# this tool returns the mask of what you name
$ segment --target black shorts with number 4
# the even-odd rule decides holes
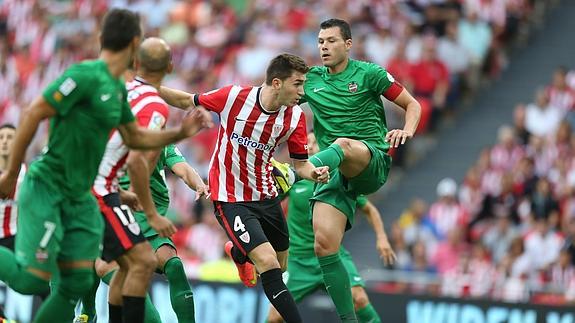
[[[103,197],[97,196],[98,203],[102,214],[105,220],[105,229],[102,255],[102,259],[108,262],[112,261],[121,256],[137,244],[146,240],[132,212],[128,206],[122,204],[118,193],[112,193]]]
[[[226,232],[228,236],[239,250],[246,255],[256,247],[265,242],[270,242],[275,251],[284,251],[288,249],[289,245],[289,237],[287,225],[280,203],[280,198],[275,198],[261,201],[239,202],[226,202],[214,201],[215,213],[217,219]]]

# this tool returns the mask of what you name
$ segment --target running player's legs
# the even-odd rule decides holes
[[[21,186],[18,198],[20,205],[19,211],[20,217],[18,224],[18,233],[15,244],[16,252],[0,246],[0,279],[13,289],[22,294],[44,294],[49,292],[49,281],[52,275],[57,269],[56,263],[63,233],[60,219],[59,204],[62,198],[59,194],[50,191],[45,184],[27,175]]]
[[[74,317],[74,304],[89,291],[94,282],[94,262],[100,252],[99,248],[103,232],[103,222],[98,210],[96,203],[92,195],[87,192],[84,196],[80,196],[72,200],[66,199],[59,204],[61,212],[61,226],[64,232],[60,245],[61,249],[58,256],[58,264],[60,272],[59,278],[51,293],[38,312],[35,320],[39,322],[70,320]]]
[[[302,322],[294,300],[282,280],[282,273],[272,241],[280,251],[287,250],[289,245],[289,239],[274,237],[274,240],[268,241],[273,235],[266,236],[259,219],[262,209],[272,213],[273,218],[276,212],[283,216],[278,199],[264,201],[241,203],[233,203],[215,202],[216,216],[219,222],[224,229],[234,245],[232,255],[235,262],[246,261],[246,256],[250,258],[260,273],[263,289],[268,299],[287,322]],[[277,231],[281,230],[270,223],[266,223],[266,228],[273,228]],[[287,227],[284,220],[283,227]]]
[[[98,200],[102,214],[105,219],[106,224],[104,244],[104,249],[101,257],[106,261],[116,260],[119,266],[110,283],[108,302],[109,302],[110,322],[121,322],[122,318],[135,322],[143,322],[145,314],[145,297],[154,269],[158,265],[152,249],[143,235],[130,209],[122,204],[117,193],[113,193],[103,197],[98,196]]]
[[[359,273],[350,253],[342,246],[340,250],[340,256],[345,267],[348,272],[355,312],[359,322],[370,322],[374,323],[381,322],[381,319],[373,307],[370,303],[368,296],[365,290],[365,283]]]
[[[148,238],[155,252],[158,263],[158,270],[162,272],[168,280],[170,293],[170,300],[174,311],[178,319],[178,322],[187,323],[195,322],[195,316],[193,294],[184,269],[183,263],[177,254],[176,249],[171,239],[161,237],[157,235]]]
[[[288,258],[288,269],[284,274],[284,281],[288,289],[292,295],[296,303],[300,302],[306,297],[324,286],[320,268],[317,258],[312,255],[307,257],[290,255]],[[274,307],[270,306],[267,322],[270,323],[279,323],[283,321],[280,315]]]

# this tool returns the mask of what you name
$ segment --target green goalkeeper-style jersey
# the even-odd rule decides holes
[[[111,132],[121,124],[125,124],[135,120],[127,100],[127,92],[123,80],[116,78],[110,74],[107,64],[100,60],[91,60],[72,65],[57,79],[44,90],[43,97],[52,108],[56,109],[56,115],[50,119],[50,132],[47,146],[40,158],[31,164],[28,174],[45,182],[54,190],[62,192],[67,198],[83,197],[90,193]]]
[[[182,162],[186,162],[186,160],[178,149],[174,144],[170,144],[163,149],[158,159],[158,161],[150,178],[150,187],[153,200],[158,211],[163,210],[167,210],[170,201],[169,196],[169,190],[168,190],[165,178],[165,169],[166,167],[170,169],[176,164]],[[123,189],[127,190],[131,184],[128,176],[123,176],[120,180],[120,184]],[[159,213],[164,216],[163,212]]]
[[[350,59],[345,71],[335,74],[329,74],[327,68],[323,66],[313,66],[306,75],[307,79],[304,85],[305,95],[300,102],[308,102],[314,116],[314,131],[321,151],[339,138],[348,138],[367,141],[376,147],[386,151],[390,146],[384,140],[388,130],[381,96],[389,90],[394,92],[392,98],[399,94],[397,86],[392,87],[394,79],[386,70],[375,64]]]
[[[315,257],[314,246],[314,238],[313,227],[311,217],[310,203],[309,199],[313,196],[315,183],[308,180],[300,180],[294,184],[288,193],[289,197],[287,214],[287,219],[290,241],[289,254],[297,256],[311,256]],[[357,198],[357,207],[362,208],[366,205],[368,200],[362,195]]]

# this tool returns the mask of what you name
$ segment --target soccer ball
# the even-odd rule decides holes
[[[281,163],[272,158],[271,163],[273,167],[272,171],[272,175],[276,184],[277,189],[280,194],[286,194],[290,190],[296,179],[296,175],[294,171],[288,163]]]

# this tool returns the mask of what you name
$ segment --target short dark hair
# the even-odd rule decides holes
[[[320,29],[326,29],[334,27],[339,27],[340,31],[341,34],[344,40],[352,39],[351,30],[349,23],[344,20],[335,18],[331,18],[322,22],[320,25]]]
[[[295,71],[305,74],[309,71],[309,67],[301,57],[288,53],[284,53],[279,55],[272,59],[267,68],[266,73],[266,84],[271,86],[273,78],[277,78],[283,81],[284,80],[290,77],[293,73]]]
[[[10,129],[15,130],[16,128],[13,124],[9,123],[5,123],[0,126],[0,130],[7,128]]]
[[[140,18],[138,14],[129,10],[123,9],[113,9],[107,13],[103,20],[101,34],[100,36],[101,48],[115,51],[119,51],[125,49],[132,42],[135,37],[142,37],[142,31],[140,23]]]

